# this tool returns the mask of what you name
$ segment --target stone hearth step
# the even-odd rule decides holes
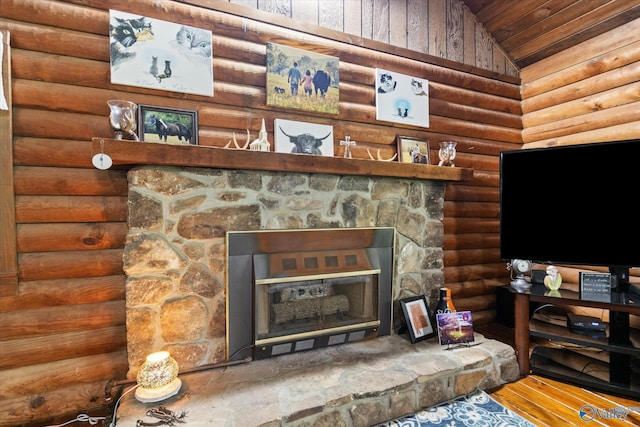
[[[513,348],[501,342],[488,339],[477,333],[471,346],[448,348],[439,344],[436,337],[412,345],[404,336],[394,335],[312,351],[303,352],[219,368],[179,374],[184,386],[179,394],[163,402],[146,405],[135,400],[132,392],[125,395],[118,410],[117,426],[136,426],[137,420],[152,422],[158,420],[145,416],[147,410],[161,405],[175,412],[186,411],[186,426],[246,427],[345,426],[365,427],[402,416],[478,389],[489,389],[519,379],[519,370]]]

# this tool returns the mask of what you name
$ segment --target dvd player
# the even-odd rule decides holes
[[[607,326],[606,322],[604,322],[599,318],[591,316],[582,315],[578,315],[573,313],[567,313],[567,326],[572,330],[578,331],[582,330],[591,331],[606,332]]]

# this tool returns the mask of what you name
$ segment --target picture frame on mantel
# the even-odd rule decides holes
[[[404,315],[410,339],[412,343],[427,339],[436,335],[436,331],[433,326],[429,312],[425,296],[421,295],[419,296],[411,297],[400,300],[400,304]]]
[[[177,109],[141,104],[138,107],[138,121],[139,137],[141,141],[171,144],[183,144],[198,145],[198,116],[197,111],[193,110]]]
[[[396,138],[397,145],[398,161],[404,163],[426,164],[430,164],[430,160],[429,141],[425,138],[397,135]]]
[[[321,124],[279,119],[274,119],[275,152],[288,153],[310,155],[319,155],[333,157],[334,153],[333,141],[334,142],[333,126]]]

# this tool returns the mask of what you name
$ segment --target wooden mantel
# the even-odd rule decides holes
[[[114,166],[153,165],[218,168],[225,169],[254,170],[353,175],[374,176],[449,181],[470,181],[473,177],[473,169],[454,167],[441,167],[437,166],[373,160],[270,152],[263,152],[213,147],[140,142],[102,138],[93,138],[93,150],[96,155],[102,151],[111,157]]]

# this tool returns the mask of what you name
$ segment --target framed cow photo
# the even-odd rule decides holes
[[[162,107],[140,104],[138,107],[138,122],[139,136],[141,141],[173,144],[185,144],[198,145],[198,120],[197,111],[193,110],[174,109]]]
[[[275,119],[274,124],[275,146],[275,151],[282,153],[289,153],[311,155],[334,156],[334,147],[333,126],[311,123],[294,121],[279,119]]]

